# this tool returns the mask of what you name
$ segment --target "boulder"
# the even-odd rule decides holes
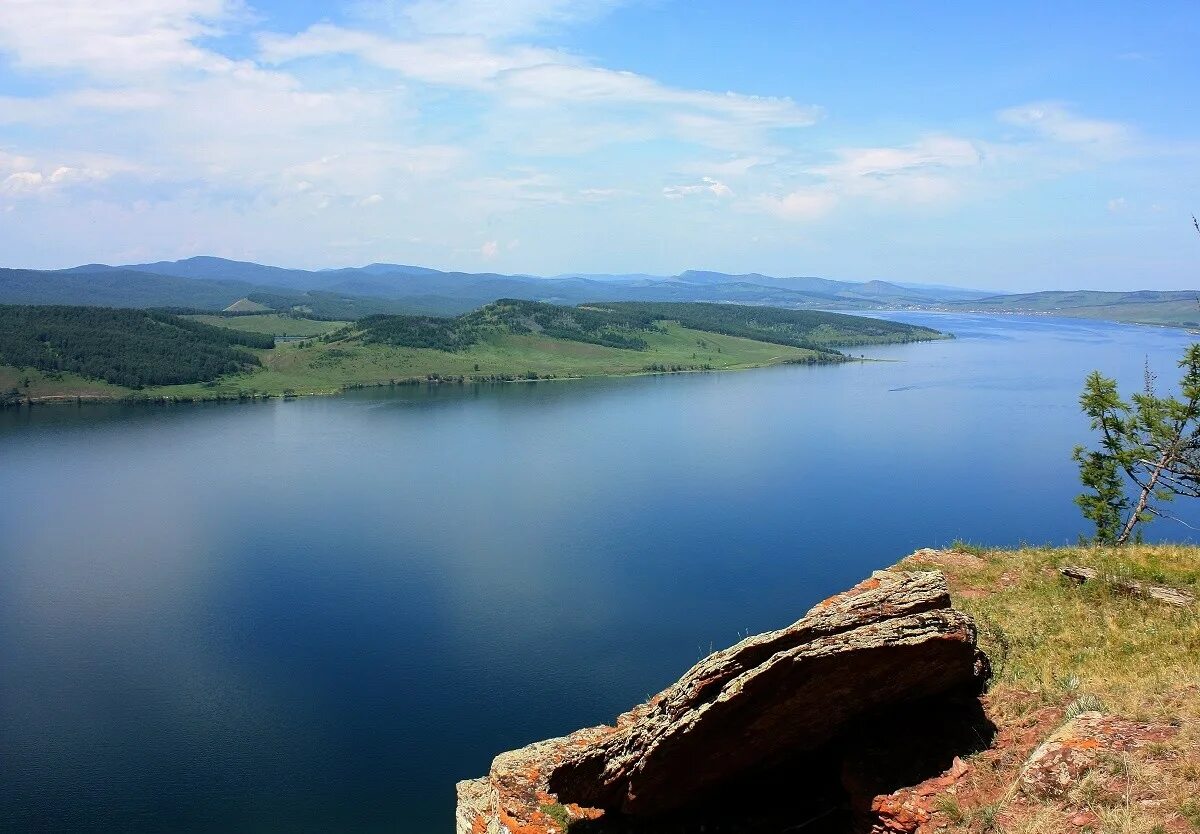
[[[606,815],[637,821],[698,807],[729,785],[755,779],[775,768],[800,766],[807,773],[839,774],[840,760],[829,759],[839,737],[865,725],[888,727],[879,717],[894,708],[938,698],[978,694],[988,675],[987,659],[978,651],[972,619],[951,607],[946,581],[939,571],[922,572],[879,572],[850,590],[822,602],[788,628],[751,637],[705,658],[659,695],[618,718],[615,725],[592,728],[497,757],[487,778],[460,783],[459,830],[462,834],[537,834],[562,831],[565,821]]]
[[[1022,769],[1018,783],[1023,793],[1034,799],[1060,799],[1066,797],[1103,758],[1133,752],[1152,744],[1160,744],[1177,735],[1178,728],[1170,725],[1140,722],[1119,716],[1107,715],[1096,710],[1078,714],[1056,731],[1034,751]]]

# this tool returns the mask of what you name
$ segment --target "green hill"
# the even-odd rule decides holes
[[[489,330],[518,334],[533,333],[559,339],[637,350],[646,349],[645,333],[660,330],[663,322],[676,322],[685,328],[795,347],[837,356],[836,347],[891,343],[942,338],[944,334],[929,328],[864,317],[818,311],[708,303],[626,302],[597,302],[571,307],[505,298],[457,318],[401,316],[372,316],[357,323],[364,342],[455,350],[474,343]]]
[[[170,276],[155,275],[111,268],[103,271],[45,271],[10,269],[0,269],[0,304],[80,305],[134,308],[163,307],[184,307],[219,311],[254,290],[254,286],[245,282],[220,280],[199,280]]]
[[[58,374],[65,372],[129,388],[205,381],[260,365],[259,358],[237,346],[264,348],[273,345],[273,338],[219,328],[162,313],[94,307],[4,305],[0,307],[0,364]]]
[[[945,335],[930,328],[859,316],[810,310],[796,310],[772,307],[705,303],[620,302],[616,303],[598,303],[587,306],[658,320],[674,320],[686,327],[816,350],[827,350],[831,348],[925,340],[941,338]]]
[[[270,395],[335,393],[345,388],[419,381],[493,381],[746,368],[785,363],[839,362],[847,359],[832,346],[941,338],[943,334],[928,329],[839,314],[700,304],[597,304],[569,307],[518,300],[503,300],[457,317],[379,315],[344,324],[269,313],[179,317],[157,312],[87,308],[0,308],[0,324],[13,325],[0,356],[0,381],[19,380],[13,399],[69,396],[204,399]],[[304,335],[302,340],[274,345],[274,334]],[[112,387],[99,389],[88,381],[104,380]],[[41,370],[30,374],[14,366]]]

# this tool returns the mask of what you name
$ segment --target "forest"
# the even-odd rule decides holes
[[[914,341],[942,338],[943,334],[929,328],[867,317],[811,310],[797,310],[774,307],[696,302],[598,302],[587,306],[626,314],[641,319],[676,321],[688,328],[836,354],[835,347]]]
[[[452,351],[466,347],[478,340],[474,329],[463,324],[460,319],[430,316],[396,315],[376,315],[363,318],[353,326],[360,331],[360,339],[367,344],[384,344],[396,346]]]
[[[942,334],[928,328],[877,319],[818,311],[710,303],[636,302],[599,302],[572,307],[514,299],[503,299],[457,317],[375,315],[362,319],[353,327],[363,342],[452,351],[471,346],[490,330],[519,334],[538,334],[551,338],[642,351],[648,344],[641,334],[660,329],[658,322],[673,321],[691,329],[807,349],[830,355],[838,355],[837,347],[941,338]]]
[[[499,331],[521,335],[535,333],[551,338],[643,351],[648,344],[636,333],[656,328],[655,317],[634,311],[570,307],[523,300],[502,299],[472,312],[454,318],[425,316],[373,316],[362,319],[355,325],[363,342],[452,351],[467,347],[477,342],[488,331]]]
[[[211,326],[160,312],[94,307],[0,305],[0,364],[32,368],[50,372],[70,372],[131,388],[209,381],[223,375],[250,369],[261,364],[255,355],[239,348],[272,348],[274,337]]]

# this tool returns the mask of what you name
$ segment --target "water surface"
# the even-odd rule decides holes
[[[0,413],[0,830],[383,831],[440,834],[452,830],[454,781],[483,773],[496,752],[607,719],[673,680],[700,656],[745,634],[788,624],[816,600],[919,547],[963,539],[996,545],[1072,541],[1086,529],[1071,499],[1078,490],[1070,449],[1089,435],[1076,403],[1083,376],[1095,367],[1139,387],[1146,358],[1170,381],[1188,336],[1180,331],[1065,320],[905,314],[894,317],[953,331],[957,340],[856,351],[895,361],[612,380],[363,391],[341,398],[164,407],[60,406]],[[1150,534],[1186,539],[1189,529],[1158,522]]]

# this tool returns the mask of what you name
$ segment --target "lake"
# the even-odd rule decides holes
[[[1072,542],[1087,529],[1071,499],[1079,490],[1070,449],[1090,436],[1076,403],[1085,373],[1097,367],[1136,391],[1147,357],[1167,387],[1189,336],[1181,331],[1045,318],[897,314],[889,317],[955,332],[953,341],[854,350],[888,362],[622,379],[366,390],[338,398],[177,406],[57,406],[0,413],[0,830],[382,831],[440,834],[453,830],[454,781],[484,774],[494,753],[609,719],[674,680],[699,657],[751,633],[789,624],[818,600],[919,548],[961,540],[998,545]],[[1160,520],[1146,529],[1150,538],[1189,539],[1189,528]]]

